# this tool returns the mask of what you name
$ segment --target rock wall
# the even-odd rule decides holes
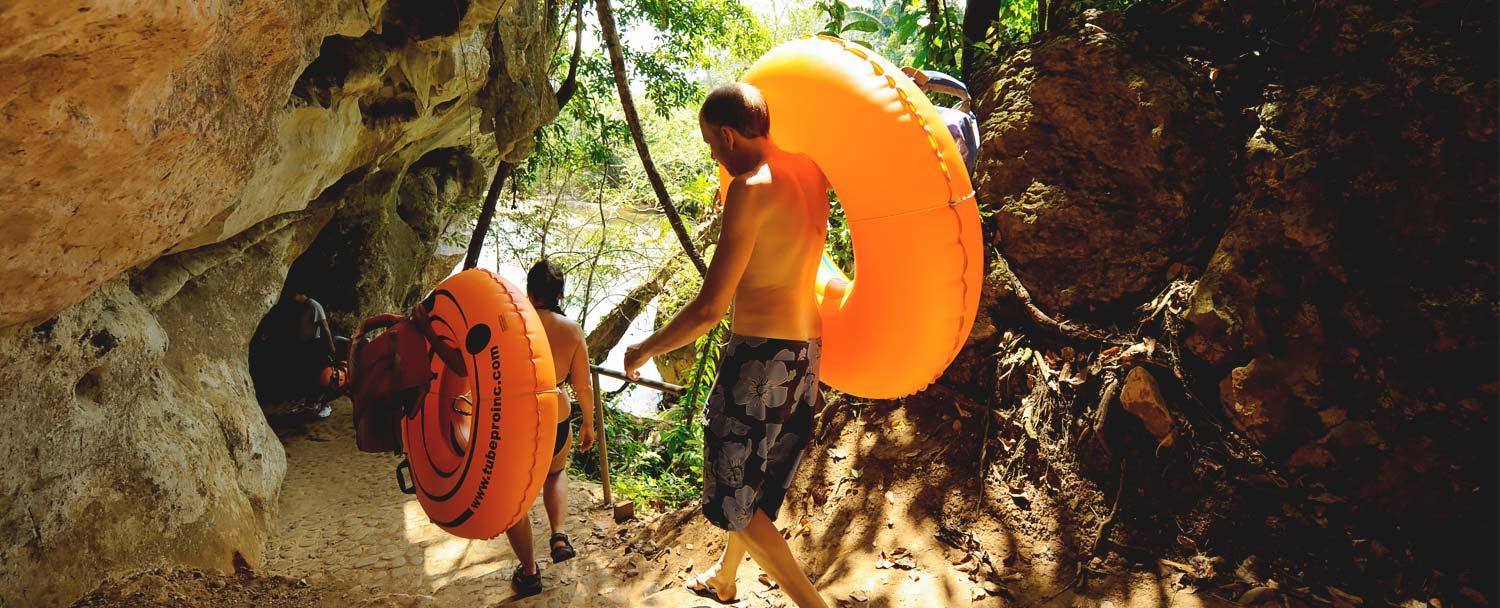
[[[1142,510],[1169,511],[1189,537],[1212,529],[1218,552],[1237,542],[1355,579],[1349,588],[1386,597],[1452,597],[1474,586],[1494,601],[1497,453],[1494,437],[1500,319],[1496,285],[1500,183],[1495,107],[1500,107],[1500,69],[1493,48],[1497,29],[1494,2],[1410,5],[1352,1],[1279,4],[1211,1],[1139,5],[1125,15],[1089,12],[1066,31],[1005,54],[980,72],[978,111],[985,136],[976,181],[983,204],[995,211],[988,232],[1040,309],[1055,318],[1092,324],[1125,339],[1160,338],[1132,356],[1151,365],[1168,421],[1116,410],[1109,425],[1160,423],[1130,436],[1146,446],[1132,453],[1131,486],[1156,495]],[[1114,405],[1097,371],[1120,351],[1031,323],[1000,272],[992,272],[984,303],[994,326],[1014,329],[1058,366],[1064,361],[1096,372],[1062,379],[1087,389],[1074,408],[1056,408],[1056,424],[1072,437]],[[953,387],[997,385],[993,332],[983,333],[947,377]],[[1102,497],[1122,474],[1116,461],[1098,473]],[[1194,511],[1215,510],[1216,527],[1193,529]],[[1255,479],[1226,472],[1230,460],[1253,464]],[[1175,428],[1188,433],[1176,448],[1166,440]],[[1070,444],[1086,463],[1092,443]],[[1251,505],[1250,494],[1273,500]]]
[[[995,213],[991,239],[1043,308],[1090,320],[1105,320],[1155,294],[1209,243],[1229,201],[1223,194],[1229,155],[1222,145],[1226,132],[1209,83],[1182,60],[1151,57],[1120,35],[1097,27],[1074,36],[1056,37],[1008,55],[988,73],[994,78],[977,103],[983,109],[982,148],[974,187]]]
[[[257,402],[248,363],[249,344],[260,320],[287,288],[325,297],[337,324],[345,326],[367,311],[394,309],[445,275],[461,252],[450,238],[463,230],[458,213],[478,203],[496,162],[528,155],[532,131],[556,112],[545,67],[547,17],[541,0],[243,0],[85,6],[16,2],[0,8],[0,101],[5,128],[0,129],[0,227],[0,397],[11,419],[0,432],[0,526],[0,605],[63,605],[107,575],[164,562],[225,569],[258,562],[263,540],[274,524],[285,460]]]
[[[1275,82],[1248,112],[1257,125],[1236,151],[1241,160],[1235,175],[1235,214],[1188,302],[1186,347],[1204,364],[1202,375],[1215,382],[1224,415],[1302,485],[1348,499],[1347,508],[1367,533],[1415,543],[1418,559],[1461,570],[1473,566],[1493,574],[1497,464],[1494,432],[1500,326],[1496,293],[1500,181],[1495,110],[1500,99],[1493,54],[1494,5],[1471,17],[1490,29],[1489,46],[1476,56],[1464,48],[1463,16],[1447,11],[1411,12],[1375,4],[1340,2],[1294,15],[1286,35],[1296,46],[1272,58]],[[1321,57],[1314,65],[1293,57]]]

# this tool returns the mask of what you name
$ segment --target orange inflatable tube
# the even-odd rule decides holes
[[[769,106],[771,139],[782,149],[808,155],[821,167],[840,199],[850,226],[857,272],[850,280],[825,256],[817,278],[824,341],[821,380],[842,392],[868,398],[897,398],[921,390],[937,379],[960,351],[972,327],[979,301],[984,259],[978,207],[959,149],[930,101],[898,67],[859,45],[828,35],[787,42],[766,53],[741,79],[761,90]]]
[[[420,407],[402,421],[402,433],[418,500],[431,521],[452,534],[471,539],[492,539],[522,519],[538,494],[550,463],[558,419],[555,371],[545,330],[523,291],[485,269],[469,269],[443,280],[423,303],[437,337],[461,350],[465,374],[454,373],[438,357],[430,357],[433,372],[438,375]]]

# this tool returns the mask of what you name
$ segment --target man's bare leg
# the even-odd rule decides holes
[[[706,584],[721,600],[728,601],[736,597],[737,589],[737,570],[745,558],[747,548],[737,533],[728,533],[725,548],[718,561],[689,584],[694,587],[700,587]]]
[[[753,512],[749,525],[743,531],[731,533],[730,537],[738,537],[743,545],[760,566],[791,598],[800,608],[827,608],[827,604],[814,588],[808,577],[801,569],[785,540],[767,516],[758,509]]]

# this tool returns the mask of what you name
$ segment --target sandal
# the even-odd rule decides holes
[[[720,597],[718,590],[713,587],[709,580],[710,577],[705,574],[700,575],[686,582],[684,586],[688,591],[705,598],[713,600],[721,604],[727,605],[736,603],[738,601],[736,597],[724,598]]]
[[[564,532],[553,533],[549,541],[551,556],[554,563],[558,563],[572,558],[577,555],[576,551],[571,544],[568,536]],[[557,544],[561,541],[561,545]]]
[[[524,564],[518,564],[512,575],[511,584],[519,597],[527,597],[541,593],[543,589],[539,567],[535,574],[527,575],[524,572]]]

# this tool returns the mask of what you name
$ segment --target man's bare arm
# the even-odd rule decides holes
[[[736,288],[749,262],[758,232],[766,214],[766,205],[759,199],[764,186],[747,185],[738,177],[730,186],[718,243],[701,291],[667,325],[639,344],[627,349],[625,365],[628,374],[649,358],[690,344],[716,324],[727,312],[733,300]]]

